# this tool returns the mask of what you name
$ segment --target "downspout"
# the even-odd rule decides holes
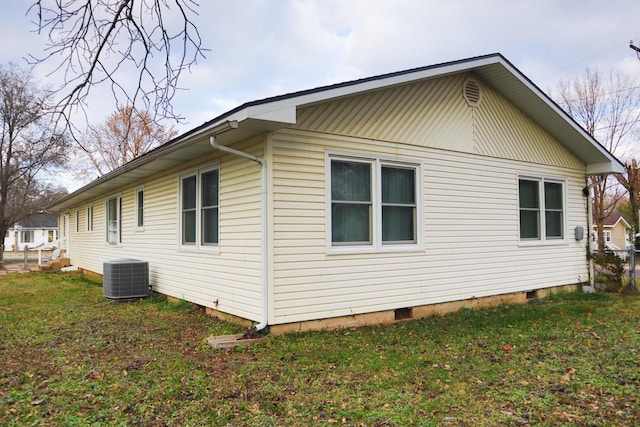
[[[268,324],[268,289],[267,266],[268,261],[267,232],[267,196],[266,192],[267,180],[267,171],[266,162],[264,158],[225,146],[218,144],[216,140],[216,134],[209,136],[209,141],[212,148],[243,158],[259,163],[261,168],[261,215],[262,219],[261,224],[261,249],[262,253],[261,262],[261,266],[262,310],[262,319],[260,323],[254,326],[255,330],[259,331],[265,328]]]

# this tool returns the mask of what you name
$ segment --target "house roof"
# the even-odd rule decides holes
[[[526,114],[543,127],[579,159],[586,164],[587,174],[622,173],[625,169],[621,162],[592,137],[530,80],[499,53],[482,56],[381,75],[267,98],[246,103],[219,116],[183,134],[155,149],[108,173],[58,201],[48,209],[60,211],[98,196],[134,184],[140,180],[194,158],[211,153],[208,136],[215,135],[217,142],[222,145],[229,145],[255,135],[280,129],[295,124],[298,108],[364,93],[455,74],[473,72]],[[230,123],[238,124],[228,133]]]
[[[603,219],[603,227],[612,228],[616,226],[620,221],[622,221],[626,228],[630,228],[630,225],[618,210],[614,210],[611,214]]]
[[[58,224],[58,220],[57,216],[52,214],[46,213],[38,213],[29,216],[19,221],[18,220],[18,225],[27,228],[57,228]]]

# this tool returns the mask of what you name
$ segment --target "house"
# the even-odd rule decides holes
[[[128,257],[149,262],[149,281],[154,291],[204,306],[212,314],[256,324],[256,330],[269,326],[271,332],[366,324],[427,315],[442,308],[520,300],[544,290],[589,282],[590,276],[587,258],[590,202],[585,189],[586,176],[625,171],[621,163],[569,117],[535,85],[499,53],[337,84],[246,103],[193,129],[65,197],[50,208],[60,213],[61,243],[75,267],[100,274],[106,261]]]
[[[7,252],[23,251],[25,247],[32,248],[40,247],[52,249],[53,245],[57,242],[58,230],[58,215],[41,212],[27,217],[17,223],[9,229],[4,239],[4,250]]]
[[[611,214],[603,219],[603,235],[605,242],[605,246],[609,249],[616,251],[625,250],[630,243],[629,238],[629,234],[631,227],[619,211],[614,210]],[[593,226],[594,243],[597,242],[597,225]]]

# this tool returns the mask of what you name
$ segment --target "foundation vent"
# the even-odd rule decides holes
[[[395,316],[395,320],[401,320],[412,319],[413,317],[413,309],[411,308],[399,308],[394,311]]]
[[[482,100],[482,94],[480,85],[476,79],[469,78],[464,81],[463,86],[463,94],[464,98],[470,107],[478,107]]]

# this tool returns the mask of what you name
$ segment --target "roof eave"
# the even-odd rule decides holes
[[[94,181],[53,204],[47,209],[61,211],[127,185],[131,185],[141,179],[152,175],[160,167],[164,170],[177,163],[175,153],[179,150],[198,155],[210,149],[207,137],[225,126],[230,121],[237,121],[240,127],[218,139],[220,143],[227,145],[260,133],[271,132],[296,123],[296,112],[300,107],[385,88],[458,73],[473,71],[494,87],[515,105],[543,126],[548,127],[553,135],[586,165],[588,175],[625,172],[624,165],[588,134],[542,91],[499,53],[383,75],[308,90],[246,103],[199,126]]]

